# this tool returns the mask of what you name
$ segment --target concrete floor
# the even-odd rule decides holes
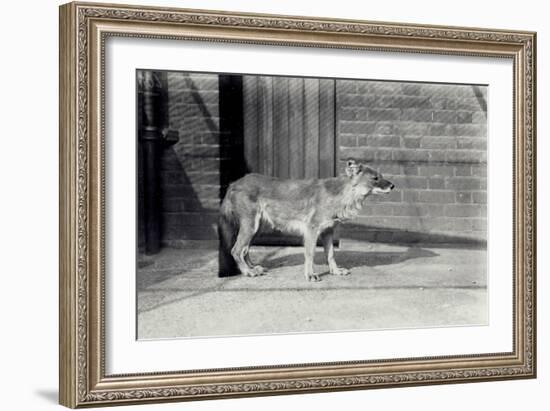
[[[143,339],[331,331],[474,325],[487,324],[486,250],[455,247],[392,246],[342,240],[340,249],[335,250],[338,264],[351,269],[352,275],[343,277],[329,275],[322,251],[318,249],[315,260],[317,272],[323,273],[321,282],[307,282],[303,275],[303,256],[301,247],[252,247],[251,254],[253,261],[269,269],[266,275],[259,277],[238,276],[226,278],[217,278],[217,249],[164,249],[161,253],[140,262],[137,276],[138,302],[138,338]]]

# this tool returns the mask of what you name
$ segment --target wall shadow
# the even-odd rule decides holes
[[[475,96],[478,101],[479,104],[482,109],[486,119],[487,117],[487,106],[486,95],[480,86],[472,86],[473,91]]]
[[[163,162],[170,165],[170,172],[161,173],[161,196],[165,199],[181,199],[182,208],[167,208],[166,204],[162,211],[183,211],[198,212],[205,211],[201,204],[200,198],[193,187],[194,184],[200,183],[200,181],[191,181],[184,167],[181,163],[177,154],[173,148],[168,148],[163,152],[162,159]]]
[[[158,102],[155,108],[155,114],[158,119],[158,125],[164,136],[159,143],[157,172],[158,176],[158,191],[153,200],[147,198],[144,166],[143,143],[138,137],[137,180],[138,203],[137,207],[138,245],[138,255],[144,258],[146,241],[146,203],[155,209],[148,212],[157,212],[161,215],[155,227],[160,231],[161,249],[166,241],[166,233],[175,233],[184,231],[187,223],[183,215],[167,218],[166,213],[177,213],[190,212],[200,214],[210,211],[203,207],[195,186],[204,182],[200,175],[192,180],[186,171],[185,159],[204,156],[201,152],[178,152],[181,146],[168,144],[165,133],[174,124],[170,124],[169,108],[171,104],[169,83],[165,72],[158,76],[159,84],[157,91],[159,95]],[[189,89],[178,93],[178,97],[185,94],[189,95],[202,114],[208,133],[218,133],[218,127],[192,78],[188,78],[186,83]],[[140,94],[137,103],[137,127],[140,131],[146,121],[143,110],[143,99]],[[216,237],[215,229],[211,227],[203,227],[209,231],[211,239]],[[166,224],[168,219],[170,226]],[[190,237],[194,233],[188,233]]]

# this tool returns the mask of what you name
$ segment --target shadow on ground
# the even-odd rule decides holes
[[[472,238],[461,235],[437,233],[408,230],[396,228],[389,228],[353,223],[346,223],[340,227],[341,238],[368,243],[389,244],[403,246],[411,246],[416,244],[433,248],[471,249],[478,250],[486,249],[487,244],[486,239],[480,238]]]
[[[487,320],[486,253],[485,249],[438,247],[410,244],[406,246],[370,243],[346,239],[335,252],[335,257],[340,266],[351,269],[352,275],[343,277],[328,275],[328,268],[322,247],[316,248],[315,267],[324,281],[311,283],[303,278],[304,253],[302,247],[251,247],[251,259],[267,268],[267,275],[259,277],[234,276],[221,278],[217,276],[217,248],[164,249],[154,258],[154,262],[138,269],[137,282],[138,339],[234,335],[242,335],[316,331],[485,324]]]
[[[181,254],[178,264],[174,263],[155,268],[151,262],[139,265],[139,271],[147,272],[147,275],[137,275],[137,290],[143,290],[160,283],[193,270],[199,270],[203,276],[209,277],[216,275],[217,267],[211,264],[216,258],[217,250],[204,250],[199,254],[195,253],[185,256]],[[335,253],[335,257],[339,266],[351,269],[359,267],[372,267],[398,264],[412,259],[436,257],[440,254],[420,247],[409,247],[405,250],[387,251],[365,251],[338,249]],[[252,248],[254,264],[260,264],[269,271],[287,268],[292,268],[301,273],[304,262],[303,247],[264,247],[260,248]],[[326,258],[323,251],[317,251],[314,260],[317,269],[324,268],[320,275],[328,274]],[[182,259],[187,260],[185,265],[180,263]],[[282,249],[286,251],[281,254]]]
[[[339,250],[336,255],[337,261],[342,266],[350,269],[363,266],[371,267],[385,265],[395,264],[416,258],[434,257],[439,255],[431,251],[417,247],[409,247],[405,252],[378,252],[372,251],[368,252]],[[281,267],[301,265],[305,262],[303,253],[296,253],[290,255],[280,256],[272,258],[268,257],[258,262],[268,269],[272,269]],[[326,264],[325,256],[317,251],[314,261],[316,265],[322,265]]]

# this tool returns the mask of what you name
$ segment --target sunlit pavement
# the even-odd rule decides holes
[[[217,277],[218,251],[213,249],[164,249],[158,254],[141,263],[137,278],[138,298],[138,335],[139,339],[331,331],[476,325],[487,324],[487,308],[486,249],[446,245],[439,246],[370,244],[342,240],[341,247],[334,252],[339,266],[351,269],[350,276],[329,275],[322,250],[318,248],[315,260],[317,272],[321,274],[321,282],[308,282],[303,275],[303,251],[301,247],[252,247],[251,252],[252,261],[269,269],[267,274],[259,277],[238,276],[222,278]]]

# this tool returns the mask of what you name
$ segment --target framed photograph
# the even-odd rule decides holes
[[[401,24],[72,2],[60,7],[60,403],[69,407],[98,406],[158,401],[191,400],[525,378],[536,376],[535,98],[536,36],[531,32]]]

